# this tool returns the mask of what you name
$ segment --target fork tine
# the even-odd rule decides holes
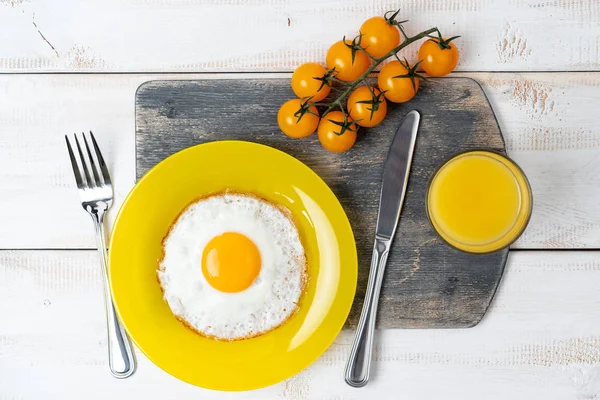
[[[67,146],[73,171],[75,178],[78,189],[84,187],[84,185],[78,165],[74,154],[70,143],[68,139],[67,135],[65,135],[65,139]]]
[[[90,131],[90,135],[100,167],[105,184],[110,185],[111,181],[109,172],[102,155],[98,145],[92,132],[93,131]]]
[[[102,186],[102,183],[100,179],[99,175],[94,159],[92,155],[91,150],[84,132],[82,132],[82,134],[84,142],[89,158],[91,168],[95,181],[95,182],[98,187]]]
[[[85,158],[76,134],[74,134],[76,144],[81,161],[82,165],[82,169],[83,169],[87,184],[88,187],[94,187],[94,183],[91,179],[89,172],[89,170],[86,163]]]

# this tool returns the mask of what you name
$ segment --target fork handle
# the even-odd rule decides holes
[[[109,364],[111,374],[116,378],[122,379],[130,376],[134,373],[136,366],[136,361],[130,340],[124,328],[117,317],[112,299],[108,274],[107,251],[103,221],[104,217],[104,210],[97,213],[91,213],[95,228],[96,239],[102,271],[106,316],[107,320],[108,340]]]

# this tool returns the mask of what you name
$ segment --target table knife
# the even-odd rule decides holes
[[[357,330],[345,371],[345,382],[352,387],[363,387],[368,383],[369,377],[376,317],[379,297],[386,264],[390,248],[398,223],[405,196],[416,140],[420,116],[417,111],[410,111],[397,130],[392,142],[384,167],[382,184],[374,247],[367,288]]]

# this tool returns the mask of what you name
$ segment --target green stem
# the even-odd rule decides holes
[[[365,54],[372,60],[370,61],[377,62],[377,58],[376,58],[369,53],[365,51],[364,50],[364,49],[362,50],[366,53]]]
[[[360,77],[350,84],[346,89],[336,100],[329,104],[329,106],[323,114],[322,117],[326,115],[336,107],[339,107],[343,109],[342,103],[345,99],[363,80],[367,78],[370,73],[384,61],[391,56],[392,56],[402,49],[416,41],[426,37],[432,33],[439,32],[437,28],[431,28],[412,37],[408,38],[398,46],[382,57],[373,59],[373,63]]]
[[[343,85],[347,85],[346,86],[351,84],[350,82],[344,81],[334,77],[331,77],[330,79],[331,81],[339,83]]]

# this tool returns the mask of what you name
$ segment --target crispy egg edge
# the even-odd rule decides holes
[[[304,266],[301,278],[301,294],[294,310],[279,324],[267,330],[253,333],[245,336],[228,339],[204,333],[196,329],[182,318],[174,314],[169,306],[169,309],[175,318],[187,328],[200,336],[222,342],[233,342],[255,338],[266,334],[282,326],[299,311],[301,299],[306,293],[309,280],[308,271],[308,263],[304,244],[301,239],[298,228],[291,212],[288,208],[282,205],[268,200],[256,194],[252,193],[229,189],[219,191],[200,196],[187,203],[172,221],[167,232],[163,237],[161,241],[161,257],[157,260],[158,266],[156,273],[156,279],[162,295],[163,301],[167,303],[164,297],[165,293],[161,283],[158,273],[165,270],[161,266],[165,256],[165,242],[179,219],[188,208],[201,201],[212,197],[228,195],[236,195],[253,198],[260,201],[267,203],[281,211],[285,217],[289,220],[297,233],[303,249]]]

